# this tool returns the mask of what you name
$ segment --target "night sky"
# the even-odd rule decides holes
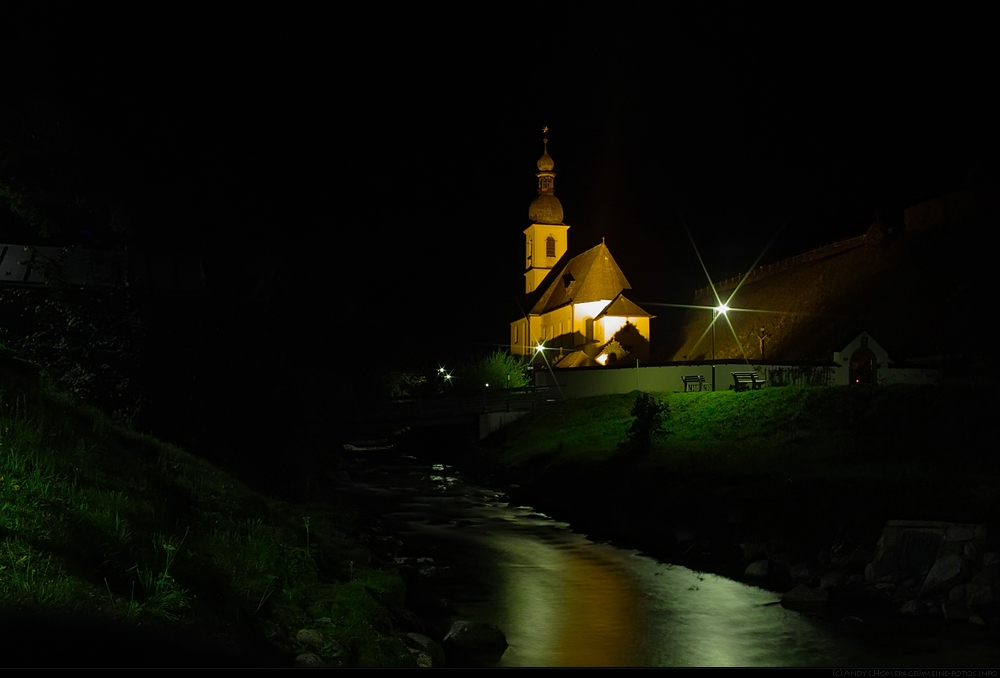
[[[482,36],[457,43],[433,42],[399,52],[390,69],[356,78],[362,114],[352,135],[363,150],[363,236],[358,251],[370,251],[388,275],[356,280],[359,321],[373,308],[407,321],[414,353],[479,350],[504,342],[523,290],[523,231],[536,186],[534,163],[541,153],[541,127],[548,125],[556,193],[564,205],[571,255],[605,241],[632,285],[630,298],[660,316],[652,328],[654,348],[676,317],[647,303],[690,303],[692,290],[707,284],[685,230],[687,226],[714,280],[748,270],[763,253],[762,264],[864,232],[879,212],[889,224],[900,224],[904,207],[995,171],[993,140],[986,122],[995,110],[979,47],[928,25],[917,31],[883,28],[817,31],[766,30],[733,17],[729,23],[630,25],[573,32],[554,21],[516,37]]]
[[[295,300],[273,330],[276,342],[309,332],[349,365],[451,360],[504,345],[523,296],[523,232],[536,187],[535,162],[542,152],[541,128],[548,125],[556,192],[564,207],[571,255],[605,241],[632,285],[631,299],[659,315],[652,339],[669,334],[670,313],[650,303],[690,303],[693,289],[706,283],[684,226],[699,248],[712,278],[721,279],[763,264],[866,230],[877,212],[897,223],[905,206],[997,172],[990,119],[996,112],[991,50],[976,37],[974,15],[953,21],[931,15],[904,25],[870,16],[833,18],[734,16],[607,17],[603,15],[471,17],[436,15],[378,17],[353,10],[340,15],[308,13],[243,21],[219,14],[189,24],[178,18],[140,33],[86,34],[31,63],[46,74],[19,98],[77,112],[93,146],[92,160],[120,191],[138,197],[133,215],[150,244],[203,253],[211,287],[235,294],[274,276]]]

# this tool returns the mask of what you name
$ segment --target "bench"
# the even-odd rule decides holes
[[[684,392],[688,392],[696,390],[701,391],[705,389],[705,377],[702,375],[684,375],[682,378],[684,388]],[[697,385],[697,389],[693,388]]]
[[[735,372],[731,373],[734,381],[733,390],[740,392],[748,389],[756,390],[765,385],[765,380],[759,376],[756,372],[751,371],[749,372]]]

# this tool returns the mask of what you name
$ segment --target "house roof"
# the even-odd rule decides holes
[[[616,299],[609,304],[597,317],[607,316],[626,317],[654,317],[634,303],[629,300],[620,294]]]
[[[745,358],[778,361],[829,360],[835,351],[841,351],[864,329],[897,361],[923,361],[936,356],[973,355],[985,345],[977,329],[980,311],[974,289],[988,289],[991,270],[988,248],[970,247],[952,228],[901,234],[882,242],[868,243],[820,260],[815,260],[745,284],[733,293],[721,296],[733,310],[719,319],[713,353],[719,359]],[[713,355],[712,309],[694,307],[688,313],[673,360],[703,360]],[[992,225],[992,221],[973,222],[973,226]]]
[[[0,284],[25,287],[42,287],[59,280],[73,286],[92,288],[104,288],[133,285],[163,291],[194,292],[204,290],[205,282],[201,262],[193,257],[174,256],[167,254],[146,254],[71,247],[0,244]],[[59,273],[53,281],[48,278],[55,271]]]
[[[610,253],[604,242],[569,260],[554,278],[548,280],[548,285],[531,310],[532,314],[542,314],[569,303],[580,303],[617,298],[623,289],[631,289],[630,285]]]

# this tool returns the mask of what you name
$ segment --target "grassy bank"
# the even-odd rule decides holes
[[[971,470],[992,472],[997,468],[987,435],[993,398],[988,392],[965,388],[892,386],[874,389],[776,387],[739,394],[731,391],[651,394],[669,411],[650,451],[641,463],[648,467],[718,473],[730,476],[777,476],[801,478],[877,478],[891,466],[892,475],[921,481]],[[566,463],[602,464],[622,455],[621,446],[634,419],[631,412],[637,393],[562,401],[507,428],[487,445],[499,451],[502,463],[514,467],[544,462],[555,466]]]
[[[118,427],[100,412],[80,406],[61,394],[16,377],[24,363],[9,361],[0,384],[9,387],[0,397],[0,604],[4,629],[22,633],[23,644],[7,654],[7,664],[130,665],[290,665],[296,655],[311,651],[329,665],[378,666],[414,665],[410,654],[393,632],[389,610],[403,599],[402,581],[393,574],[380,570],[368,549],[359,544],[353,512],[330,505],[292,505],[255,493],[227,474],[180,449]]]
[[[496,461],[498,472],[521,487],[527,501],[606,538],[626,535],[638,547],[669,551],[674,529],[697,526],[709,531],[720,524],[732,533],[727,539],[757,541],[808,559],[826,544],[849,541],[873,547],[883,523],[890,519],[923,519],[978,523],[1000,522],[1000,508],[994,488],[1000,479],[1000,468],[989,437],[994,398],[987,392],[966,387],[892,387],[872,389],[836,388],[771,388],[747,393],[717,392],[652,394],[670,413],[653,437],[652,445],[638,454],[623,443],[634,420],[631,412],[637,393],[563,401],[512,424],[482,446],[483,453]]]

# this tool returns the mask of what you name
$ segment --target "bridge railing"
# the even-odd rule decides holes
[[[511,389],[502,389],[476,396],[465,397],[445,396],[393,399],[382,408],[380,414],[388,419],[416,419],[435,418],[507,411],[533,411],[556,398],[556,392],[547,387]]]

